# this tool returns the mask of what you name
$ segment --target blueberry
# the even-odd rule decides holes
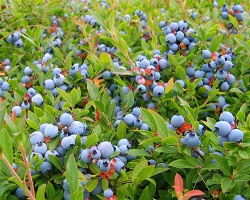
[[[134,107],[132,111],[132,114],[137,117],[140,116],[140,108],[138,107]]]
[[[52,124],[49,124],[45,126],[44,130],[44,134],[46,137],[50,137],[51,139],[55,138],[58,134],[58,127],[57,126]]]
[[[67,150],[74,146],[75,144],[75,140],[71,137],[64,137],[61,142],[61,146],[65,149]]]
[[[18,40],[14,42],[14,44],[17,48],[21,48],[23,45],[23,43],[21,39],[18,39]]]
[[[108,158],[114,153],[114,149],[112,144],[110,142],[106,141],[103,142],[102,142],[98,145],[98,149],[101,153],[102,156],[100,157],[104,158]]]
[[[174,44],[176,41],[176,36],[172,33],[170,33],[166,35],[166,42],[169,44]]]
[[[225,92],[228,91],[230,86],[229,85],[227,82],[223,82],[220,86],[221,91]]]
[[[90,149],[85,149],[84,151],[83,149],[80,155],[81,160],[85,163],[90,163],[92,161],[91,154],[89,150]]]
[[[149,126],[145,123],[142,123],[141,128],[140,126],[140,130],[145,130],[149,131],[150,130]]]
[[[36,106],[41,106],[43,103],[43,97],[39,94],[35,94],[31,99],[31,101],[35,103]]]
[[[223,146],[224,141],[225,142],[228,142],[229,141],[228,136],[219,136],[219,145],[222,146]]]
[[[143,59],[140,63],[140,65],[139,66],[144,69],[150,65],[150,61],[147,59]]]
[[[60,117],[60,122],[61,124],[66,126],[72,123],[73,122],[73,118],[71,114],[67,113],[63,113]]]
[[[73,121],[69,127],[68,129],[70,134],[77,135],[77,134],[82,135],[84,131],[84,126],[82,122],[78,121]]]
[[[59,153],[55,150],[52,151],[48,150],[47,150],[44,156],[46,160],[46,161],[50,162],[49,155],[53,155],[59,157]]]
[[[179,115],[181,114],[178,114],[174,115],[171,119],[171,123],[174,128],[178,128],[182,126],[182,125],[185,121],[183,117],[184,116]]]
[[[36,153],[45,154],[47,150],[47,145],[44,143],[38,143],[40,144],[35,144],[34,148],[34,152]]]
[[[214,129],[215,133],[219,135],[220,136],[226,136],[230,133],[231,129],[231,125],[226,121],[220,121],[218,122],[214,125]]]
[[[128,145],[124,145],[126,144],[119,146],[120,154],[120,155],[124,156],[122,155],[126,155],[126,153],[130,148],[130,146]]]
[[[93,150],[91,154],[93,159],[97,159],[101,158],[101,152],[98,150]]]
[[[31,98],[36,95],[36,90],[35,89],[31,87],[31,89],[30,87],[27,91],[28,94]]]
[[[101,160],[100,162],[100,166],[99,166],[101,170],[102,171],[107,172],[110,168],[110,164],[109,160]]]
[[[241,142],[243,139],[244,134],[243,133],[241,130],[237,129],[234,129],[228,134],[228,138],[230,142]]]
[[[211,56],[211,52],[208,50],[202,50],[202,58],[205,59],[209,59]]]
[[[221,69],[217,71],[216,75],[219,80],[225,80],[227,76],[227,71],[226,71],[222,69]]]
[[[36,131],[31,134],[30,135],[30,143],[33,145],[39,144],[43,143],[44,138],[44,134],[43,133],[39,131]]]
[[[140,84],[141,85],[138,85],[136,90],[140,93],[144,93],[146,91],[146,87],[144,85]]]
[[[104,198],[111,198],[113,195],[113,191],[110,189],[106,189],[103,194]]]
[[[124,116],[126,117],[123,118],[125,124],[129,126],[132,126],[133,125],[135,120],[136,120],[136,117],[132,114],[128,114]]]
[[[55,74],[53,80],[55,84],[59,86],[64,84],[64,79],[65,79],[64,75],[60,74],[56,74],[56,76]]]
[[[18,187],[15,191],[15,196],[19,199],[26,199],[27,197],[25,195],[24,190],[20,187]]]
[[[154,86],[153,92],[154,96],[159,97],[163,96],[164,94],[164,87],[160,86],[156,86],[155,88]]]
[[[10,86],[8,82],[4,81],[1,86],[1,89],[4,91],[8,91]]]
[[[222,107],[225,105],[225,98],[223,96],[219,96],[218,100],[218,104],[221,108]]]
[[[13,112],[15,112],[16,117],[20,117],[21,111],[22,113],[22,108],[19,106],[15,106],[10,110]]]
[[[241,195],[236,195],[233,200],[246,200],[246,198]]]
[[[122,145],[126,145],[130,147],[131,149],[131,144],[129,140],[127,139],[120,139],[118,142],[117,146],[120,147]]]
[[[192,133],[188,133],[185,137],[183,141],[184,141],[184,144],[188,145],[186,146],[194,147],[201,144],[201,142],[199,138],[195,133],[191,132]]]
[[[236,79],[234,75],[232,74],[227,74],[226,81],[229,85],[230,85],[234,83]]]
[[[49,162],[45,161],[43,162],[42,162],[40,166],[40,170],[42,174],[45,174],[52,170],[52,166]]]
[[[225,111],[221,113],[220,116],[220,121],[226,121],[230,124],[232,124],[234,120],[234,117],[231,112]]]

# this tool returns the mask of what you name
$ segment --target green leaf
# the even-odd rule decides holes
[[[119,140],[125,138],[126,136],[127,125],[125,124],[123,120],[121,121],[120,122],[117,128],[117,137]]]
[[[169,162],[169,166],[182,169],[183,167],[183,169],[186,168],[190,168],[191,169],[196,168],[185,160],[183,159],[179,159],[174,161],[170,163]]]
[[[44,184],[40,186],[39,185],[38,190],[36,195],[36,199],[43,200],[45,200],[45,192],[46,184]]]
[[[125,55],[129,54],[128,53],[128,47],[127,43],[123,38],[119,38],[118,41],[117,48],[118,46],[119,51],[123,53]]]
[[[96,145],[96,144],[99,140],[97,134],[90,134],[92,135],[88,135],[86,141],[86,148],[88,148],[92,146]]]
[[[66,167],[66,179],[70,189],[70,192],[73,193],[79,189],[80,185],[78,181],[78,169],[76,161],[73,155],[74,154],[71,154],[67,162]]]
[[[140,180],[141,181],[145,180],[151,176],[153,174],[155,167],[154,165],[151,165],[146,167],[142,169],[141,169],[137,175],[137,176]]]
[[[223,178],[221,182],[221,187],[223,192],[225,193],[226,192],[233,187],[234,187],[235,183],[235,180],[228,178]]]
[[[92,10],[89,10],[90,13],[100,26],[102,26],[102,28],[107,29],[107,27],[104,21],[100,15],[96,12]]]
[[[0,131],[2,129],[4,122],[4,117],[6,112],[6,108],[7,100],[5,100],[1,102],[0,107]]]
[[[221,156],[217,154],[211,154],[214,159],[215,159],[217,163],[220,167],[220,168],[223,172],[225,175],[226,176],[228,176],[229,177],[231,173],[230,167],[227,159],[222,156]]]
[[[223,36],[223,34],[220,34],[216,36],[212,39],[210,49],[211,52],[216,52],[219,48],[221,45],[222,40]]]
[[[139,172],[144,168],[148,166],[148,162],[144,157],[135,167],[132,173],[132,177],[135,177],[133,178],[137,177]]]
[[[147,185],[143,190],[141,194],[140,193],[140,197],[139,200],[148,200],[148,195],[149,189]]]
[[[152,156],[143,149],[129,149],[131,150],[127,151],[127,154],[135,156],[141,156],[150,157]]]
[[[124,75],[133,76],[134,74],[134,73],[122,67],[121,67],[117,69],[113,69],[110,71],[114,74],[124,76]]]
[[[250,47],[246,42],[239,38],[235,37],[234,38],[234,39],[237,43],[238,44],[242,47],[249,53],[250,53]]]
[[[0,141],[1,141],[0,143],[1,153],[3,153],[9,162],[11,165],[13,161],[13,148],[12,144],[11,137],[9,134],[9,133],[6,129],[2,129],[0,132]]]
[[[98,89],[94,83],[90,81],[87,81],[87,88],[89,95],[90,96],[92,100],[97,100],[98,94]]]
[[[58,157],[53,155],[49,155],[50,162],[61,172],[63,172],[63,165],[61,161]]]
[[[237,19],[235,19],[237,18],[230,15],[228,15],[230,21],[237,30],[239,31],[240,27],[239,29],[239,24]]]
[[[239,156],[244,159],[249,159],[250,157],[250,148],[248,147],[246,147],[240,150],[239,151]]]
[[[84,188],[88,191],[90,192],[94,190],[98,184],[98,179],[91,179],[87,181],[87,183]]]
[[[46,195],[48,199],[49,200],[54,200],[55,196],[55,190],[53,185],[49,182],[47,184],[46,191]]]
[[[63,90],[59,88],[58,87],[58,91],[59,93],[65,101],[71,105],[72,105],[72,101],[70,95],[66,92]]]
[[[152,110],[143,108],[141,108],[141,117],[144,122],[150,127],[151,131],[155,132],[161,136],[162,138],[166,138],[168,135],[168,129],[166,123],[162,116],[161,116],[157,113]]]

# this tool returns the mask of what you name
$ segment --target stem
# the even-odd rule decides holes
[[[7,159],[3,153],[1,156],[0,156],[3,161],[11,173],[16,179],[19,182],[23,185],[25,192],[29,198],[31,200],[36,200],[35,197],[30,191],[27,187],[25,181],[22,181],[16,172],[12,167],[12,166]]]
[[[31,173],[29,169],[29,165],[26,157],[26,152],[24,148],[22,146],[20,149],[24,162],[25,166],[27,170],[27,174],[29,183],[29,187],[31,191],[31,193],[34,197],[35,195],[35,193],[33,181]]]

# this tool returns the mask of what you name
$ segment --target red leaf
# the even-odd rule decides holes
[[[99,123],[100,121],[100,116],[101,118],[99,110],[96,108],[96,119]]]
[[[11,121],[15,122],[16,118],[16,111],[15,110],[11,112]]]
[[[175,189],[176,196],[178,199],[184,195],[182,194],[184,189],[183,186],[183,180],[181,176],[177,173],[176,173],[175,177],[174,184],[173,188]]]
[[[205,193],[199,190],[192,190],[188,192],[187,192],[184,196],[183,200],[188,200],[192,197],[195,196],[199,196],[205,194]]]

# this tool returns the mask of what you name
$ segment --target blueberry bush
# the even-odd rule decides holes
[[[119,200],[130,199],[149,200],[158,199],[199,200],[203,199],[226,200],[239,200],[250,199],[250,87],[249,83],[250,71],[250,6],[248,1],[202,0],[157,0],[101,0],[38,0],[34,1],[16,0],[1,1],[0,24],[0,198],[12,200],[20,199],[41,200],[80,200],[84,199]]]

